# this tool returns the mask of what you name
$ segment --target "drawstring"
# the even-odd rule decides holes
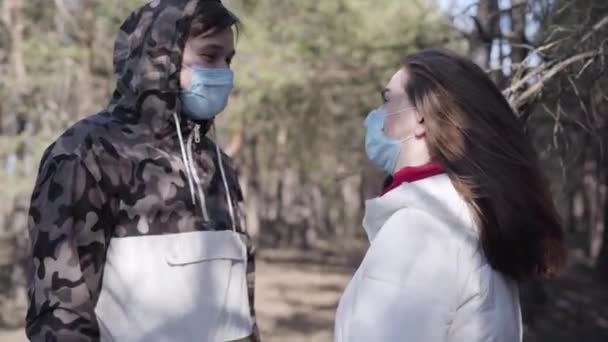
[[[191,197],[193,205],[196,205],[195,192],[193,183],[195,183],[197,188],[198,196],[200,200],[200,204],[201,212],[205,221],[209,221],[209,217],[206,206],[205,197],[198,174],[192,160],[192,140],[193,136],[191,133],[187,142],[187,149],[185,148],[179,119],[176,113],[174,113],[174,117],[176,124],[176,128],[178,135],[182,157],[186,170]]]
[[[205,221],[209,221],[209,215],[206,206],[206,201],[201,181],[193,161],[192,152],[192,146],[194,134],[190,134],[186,143],[187,149],[185,146],[178,115],[174,113],[175,122],[182,155],[182,159],[185,164],[189,187],[193,204],[196,204],[194,185],[196,185],[196,191],[198,195],[202,214]],[[215,125],[214,123],[212,126],[215,140],[216,152],[222,180],[223,183],[229,210],[229,213],[232,225],[232,230],[236,232],[235,213],[225,171],[217,133]],[[195,128],[195,133],[197,129],[199,127]]]
[[[175,120],[176,126],[182,157],[183,162],[186,168],[186,172],[188,180],[189,187],[192,201],[193,204],[196,204],[194,191],[192,177],[190,167],[188,167],[189,163],[186,154],[181,128],[180,122],[177,114],[175,112],[173,115]]]
[[[187,159],[189,163],[189,167],[191,168],[191,173],[193,177],[201,203],[200,207],[201,207],[203,217],[205,221],[209,221],[209,217],[206,206],[206,201],[205,196],[199,176],[194,164],[192,156],[192,143],[194,134],[190,134],[187,143],[188,148],[187,151]]]
[[[233,205],[229,188],[223,165],[223,160],[221,152],[219,145],[219,140],[216,129],[215,123],[212,124],[213,133],[215,141],[217,157],[218,157],[218,162],[222,179],[224,186],[228,204],[229,208],[229,212],[231,220],[232,226],[233,231],[237,232],[236,231],[235,217]]]

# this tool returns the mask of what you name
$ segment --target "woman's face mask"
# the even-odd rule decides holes
[[[401,144],[404,142],[414,138],[414,134],[409,135],[401,139],[393,138],[387,135],[384,130],[386,116],[398,115],[406,111],[411,110],[411,108],[402,109],[391,113],[386,113],[384,106],[370,112],[365,121],[366,134],[365,139],[365,148],[368,159],[377,166],[382,168],[392,175],[395,171],[396,164],[401,152]]]
[[[411,157],[416,158],[416,155],[401,155],[406,151],[410,154],[413,150],[403,143],[414,138],[419,134],[423,134],[422,120],[406,92],[406,86],[408,79],[405,71],[401,69],[392,76],[382,93],[384,104],[379,108],[370,112],[365,121],[366,132],[365,147],[368,159],[374,164],[392,175],[395,171],[399,160],[403,159],[404,162],[412,162]]]

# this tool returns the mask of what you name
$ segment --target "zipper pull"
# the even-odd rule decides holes
[[[194,127],[194,140],[196,144],[199,144],[201,139],[200,138],[200,125],[198,124],[197,123]]]

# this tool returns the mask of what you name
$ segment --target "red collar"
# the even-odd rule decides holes
[[[393,175],[391,184],[386,187],[383,192],[383,195],[404,183],[409,183],[444,173],[445,171],[444,167],[438,162],[433,161],[421,166],[411,167],[406,167],[400,170]]]

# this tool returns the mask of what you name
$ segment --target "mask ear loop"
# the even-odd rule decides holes
[[[396,115],[413,109],[414,110],[418,109],[414,106],[408,106],[410,107],[401,108],[403,109],[394,112],[385,114],[385,117]],[[404,138],[399,140],[400,143],[402,143],[410,140],[415,138],[415,133]],[[422,118],[417,122],[420,123],[424,122],[424,118]]]
[[[411,134],[413,135],[410,135],[398,141],[401,143],[403,143],[410,140],[415,138],[415,135]]]
[[[411,107],[406,107],[394,112],[384,114],[386,115],[384,116],[390,116],[397,115],[404,112],[414,109],[415,111],[416,107],[414,106],[409,106]]]

